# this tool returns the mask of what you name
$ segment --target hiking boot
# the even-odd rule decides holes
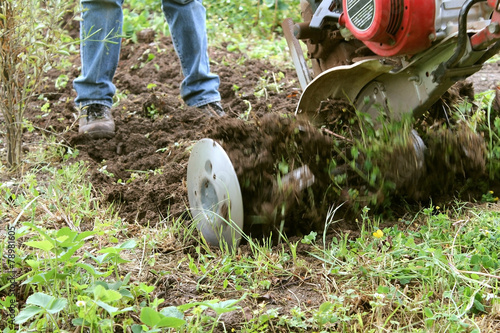
[[[89,135],[92,139],[105,138],[110,138],[114,136],[115,132],[115,124],[112,116],[110,107],[100,104],[92,104],[85,106],[80,109],[79,130],[79,134],[85,134]]]
[[[213,102],[197,107],[200,109],[206,114],[210,117],[222,117],[226,116],[226,115],[220,102]]]

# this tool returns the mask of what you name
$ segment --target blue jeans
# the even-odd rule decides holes
[[[73,84],[78,96],[74,102],[80,107],[95,103],[111,106],[116,89],[112,81],[118,64],[121,45],[121,40],[123,17],[122,8],[123,0],[80,0],[83,8],[83,18],[80,29],[82,70],[81,76],[74,80]],[[162,0],[162,8],[169,26],[175,50],[180,60],[184,77],[180,89],[181,96],[187,105],[196,107],[221,100],[218,90],[220,81],[218,76],[210,72],[207,48],[206,21],[206,12],[201,0]]]

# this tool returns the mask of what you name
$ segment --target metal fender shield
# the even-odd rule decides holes
[[[392,66],[382,65],[378,59],[368,59],[349,65],[335,67],[323,72],[314,79],[306,88],[303,92],[296,110],[297,116],[305,116],[314,123],[315,116],[321,102],[328,99],[334,99],[338,98],[347,99],[352,102],[366,85],[377,77],[392,70]]]
[[[222,245],[221,240],[225,240],[230,250],[239,245],[244,219],[242,197],[238,179],[230,159],[222,147],[212,139],[202,139],[194,145],[188,162],[187,173],[187,186],[190,209],[195,223],[208,243],[212,245]]]

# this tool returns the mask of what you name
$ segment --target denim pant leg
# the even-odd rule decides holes
[[[83,11],[82,15],[83,19],[80,24],[80,35],[81,41],[80,50],[82,66],[82,72],[80,76],[74,80],[73,84],[77,94],[75,101],[77,106],[83,106],[94,103],[104,104],[111,107],[116,89],[112,81],[114,75],[118,64],[121,45],[121,39],[122,29],[123,17],[122,8],[123,0],[81,0]]]
[[[210,73],[209,60],[207,49],[206,16],[206,11],[201,0],[162,0],[162,8],[168,23],[175,49],[180,60],[184,76],[180,90],[181,96],[187,105],[197,107],[211,102],[220,101],[221,97],[218,91],[220,81],[218,75]]]

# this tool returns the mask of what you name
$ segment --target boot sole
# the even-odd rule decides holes
[[[114,132],[94,131],[92,132],[80,132],[79,134],[88,136],[92,139],[99,139],[104,138],[109,139],[115,136],[115,132]]]

